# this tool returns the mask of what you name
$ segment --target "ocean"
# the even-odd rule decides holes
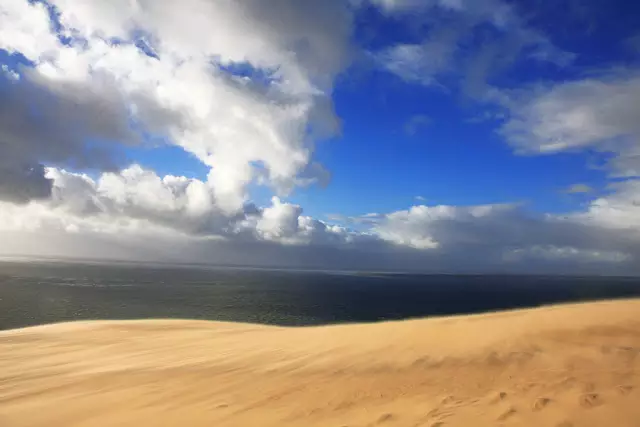
[[[640,278],[617,277],[514,276],[500,275],[434,275],[273,270],[191,266],[114,265],[44,261],[40,262],[0,262],[0,330],[57,322],[97,319],[185,318],[295,326],[374,321],[484,312],[557,303],[633,297],[640,297]]]

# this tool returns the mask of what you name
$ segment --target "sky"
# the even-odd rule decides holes
[[[416,271],[435,273],[640,274],[640,4],[621,0],[247,0],[242,2],[227,0],[3,0],[0,4],[0,256],[65,257],[132,261],[177,262],[325,269]]]

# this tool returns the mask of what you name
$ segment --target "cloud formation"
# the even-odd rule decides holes
[[[585,194],[590,193],[594,191],[594,188],[586,184],[582,183],[578,183],[569,186],[562,191],[563,193],[568,194]]]
[[[513,4],[499,0],[439,0],[425,1],[403,0],[370,0],[370,4],[377,6],[384,13],[394,17],[412,16],[421,22],[418,42],[402,41],[375,51],[373,55],[379,66],[407,82],[450,89],[454,86],[461,86],[468,96],[481,97],[487,89],[487,81],[493,75],[515,62],[518,58],[565,67],[575,59],[575,55],[556,47],[543,33],[532,27],[521,17]]]
[[[564,68],[574,56],[560,49],[521,18],[511,4],[497,0],[372,0],[359,2],[278,0],[266,1],[186,0],[182,2],[71,0],[32,1],[7,0],[0,3],[0,48],[11,60],[0,69],[0,235],[0,254],[17,253],[164,260],[344,268],[423,270],[437,272],[608,272],[638,274],[640,251],[640,108],[640,78],[635,70],[515,88],[494,87],[487,83],[489,75],[519,57]],[[608,177],[619,179],[581,211],[558,214],[534,214],[521,204],[494,204],[478,206],[424,205],[424,198],[416,197],[417,205],[396,211],[332,216],[325,222],[305,214],[302,206],[285,201],[295,187],[328,183],[329,172],[313,158],[316,142],[336,135],[341,126],[331,99],[336,79],[348,67],[354,54],[353,21],[363,4],[378,8],[389,21],[411,14],[424,21],[429,33],[415,42],[406,40],[381,47],[372,54],[380,67],[412,84],[445,88],[452,79],[468,95],[502,111],[499,133],[517,154],[537,155],[589,149],[608,154]],[[122,147],[151,143],[156,138],[183,149],[209,168],[207,177],[164,176],[135,164],[123,167]],[[267,186],[274,195],[264,207],[251,202],[250,187]],[[406,133],[412,134],[432,120],[418,114],[407,122]],[[567,191],[587,193],[585,186],[575,185]],[[487,39],[477,36],[489,26]]]
[[[609,164],[611,174],[620,177],[640,176],[640,107],[638,103],[640,96],[640,73],[633,71],[628,71],[620,75],[616,74],[599,78],[590,78],[514,92],[508,95],[503,103],[507,106],[510,116],[499,131],[517,151],[523,153],[546,154],[590,149],[614,154]]]
[[[0,49],[20,53],[33,63],[33,68],[23,80],[33,81],[53,95],[53,112],[70,111],[71,116],[54,120],[45,114],[42,131],[52,130],[55,143],[73,144],[79,139],[96,138],[123,141],[134,139],[127,124],[153,134],[166,135],[170,141],[196,156],[211,169],[209,178],[218,205],[228,213],[239,211],[247,197],[246,188],[250,182],[259,181],[271,185],[278,193],[286,194],[302,181],[297,176],[319,169],[310,167],[313,150],[313,137],[331,135],[338,127],[330,96],[334,77],[347,65],[349,58],[350,13],[339,0],[316,3],[279,0],[268,5],[261,1],[235,2],[196,0],[184,2],[75,1],[57,0],[51,2],[57,24],[51,25],[48,7],[23,0],[9,0],[0,7]],[[30,119],[27,109],[37,101],[37,93],[25,93],[24,83],[14,89],[27,106],[11,111],[22,123]],[[27,135],[21,139],[41,145],[42,135]],[[65,108],[64,96],[68,96],[77,108]],[[78,134],[68,143],[67,127]],[[61,121],[63,129],[46,129]],[[57,162],[44,156],[42,162]],[[75,126],[86,123],[85,129]],[[32,149],[40,154],[39,146]]]
[[[195,238],[274,242],[282,244],[301,245],[316,244],[331,245],[348,244],[365,236],[335,225],[331,225],[304,215],[300,206],[283,202],[274,196],[270,206],[259,208],[252,204],[246,204],[242,211],[229,215],[215,204],[214,189],[206,182],[181,176],[159,176],[154,172],[134,165],[119,172],[105,172],[96,180],[84,174],[73,173],[49,167],[44,175],[52,184],[51,198],[45,200],[34,201],[27,206],[19,206],[6,203],[2,205],[4,211],[0,227],[6,231],[26,231],[30,230],[88,232],[108,234],[117,234],[124,231],[133,234],[159,230],[164,234],[189,236]]]
[[[203,262],[202,256],[186,250],[186,246],[200,247],[205,252],[235,248],[235,263],[248,263],[250,258],[242,259],[242,251],[251,249],[252,257],[266,257],[260,250],[300,257],[296,265],[319,268],[324,260],[312,256],[334,251],[351,254],[333,267],[354,268],[360,267],[438,271],[554,271],[594,271],[615,266],[617,272],[633,273],[640,251],[640,207],[635,199],[640,193],[635,181],[627,182],[610,195],[594,201],[587,211],[566,216],[530,214],[521,205],[449,206],[414,206],[409,209],[385,214],[371,213],[347,221],[367,228],[358,231],[305,216],[300,206],[284,202],[274,196],[270,206],[259,208],[249,203],[242,212],[230,216],[215,206],[212,188],[206,182],[174,176],[161,177],[138,166],[133,166],[118,173],[106,172],[96,181],[87,176],[49,168],[45,176],[54,182],[51,199],[22,206],[4,203],[0,212],[0,234],[48,235],[75,234],[114,246],[123,235],[129,248],[139,248],[141,258],[152,258],[159,248],[142,243],[161,240],[181,243],[162,250],[163,259],[188,261],[187,253]],[[348,258],[358,262],[349,267]],[[97,253],[94,249],[84,248],[90,254]],[[4,245],[5,252],[11,245]]]

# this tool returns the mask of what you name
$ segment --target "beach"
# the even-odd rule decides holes
[[[640,300],[614,301],[553,306],[484,314],[376,323],[305,327],[287,327],[186,320],[89,321],[54,324],[0,332],[0,427],[47,426],[352,426],[540,426],[563,427],[640,425]]]

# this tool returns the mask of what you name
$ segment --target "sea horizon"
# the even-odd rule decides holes
[[[174,265],[124,262],[120,263],[94,262],[83,260],[63,261],[59,260],[0,261],[0,330],[64,321],[167,318],[214,320],[297,326],[379,321],[488,312],[552,304],[622,298],[640,297],[640,278],[621,276],[602,277],[594,276],[488,274],[443,274],[314,270],[231,266],[192,265],[186,264]]]

